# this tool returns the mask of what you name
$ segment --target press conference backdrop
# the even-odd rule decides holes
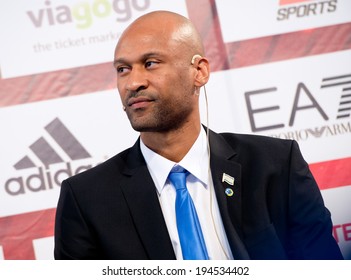
[[[122,108],[116,86],[115,72],[112,66],[114,47],[121,33],[129,23],[141,15],[154,10],[170,10],[187,16],[194,22],[203,37],[212,72],[207,89],[209,101],[209,127],[218,132],[225,131],[264,135],[297,141],[318,183],[327,206],[331,210],[334,227],[333,233],[346,259],[351,258],[351,0],[183,0],[173,1],[151,0],[44,0],[36,1],[20,0],[10,1],[0,0],[0,66],[1,70],[0,87],[0,259],[53,259],[53,239],[54,217],[62,180],[98,164],[134,143],[138,134],[132,130]],[[205,99],[201,96],[201,115],[206,125]]]

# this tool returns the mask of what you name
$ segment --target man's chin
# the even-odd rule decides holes
[[[165,132],[169,130],[168,128],[161,126],[156,125],[152,125],[148,124],[149,125],[141,124],[131,124],[133,129],[138,132]]]

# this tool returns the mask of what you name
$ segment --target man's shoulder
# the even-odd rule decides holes
[[[226,132],[217,134],[215,142],[217,147],[222,146],[229,146],[232,151],[239,155],[239,158],[253,159],[255,160],[260,159],[277,161],[286,160],[292,155],[290,154],[300,150],[295,140],[280,139],[262,135],[242,134]],[[222,151],[224,150],[220,148]]]
[[[101,163],[91,168],[80,173],[73,175],[65,180],[74,185],[79,184],[86,184],[93,185],[93,184],[107,180],[112,176],[117,177],[122,174],[124,169],[127,158],[132,148],[129,148],[113,156]]]
[[[296,141],[288,139],[286,139],[274,138],[269,136],[259,135],[249,134],[245,134],[226,132],[222,132],[217,134],[218,135],[223,138],[226,142],[235,144],[236,145],[251,147],[263,147],[274,146],[278,148],[280,147],[284,147],[291,146],[292,143]]]

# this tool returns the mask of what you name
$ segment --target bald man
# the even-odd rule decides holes
[[[141,134],[134,145],[98,166],[65,180],[62,184],[55,225],[55,259],[187,259],[178,223],[185,216],[177,216],[175,203],[177,194],[169,175],[175,167],[187,170],[186,185],[196,212],[207,259],[343,259],[338,246],[332,235],[332,225],[329,211],[325,208],[319,189],[300,152],[296,142],[265,137],[224,133],[218,134],[201,126],[199,107],[200,88],[208,82],[210,70],[199,34],[187,18],[171,12],[159,11],[141,16],[125,30],[118,42],[115,51],[114,65],[117,75],[117,86],[123,107],[132,127]]]

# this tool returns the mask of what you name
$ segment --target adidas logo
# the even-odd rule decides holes
[[[92,167],[91,164],[76,167],[72,167],[72,161],[92,158],[90,154],[81,144],[71,132],[61,121],[59,118],[56,118],[45,126],[45,136],[41,137],[29,146],[30,150],[29,153],[13,165],[16,170],[21,170],[37,168],[36,172],[30,175],[10,178],[5,183],[5,190],[9,195],[14,196],[24,194],[28,191],[33,192],[38,192],[52,189],[56,186],[60,186],[63,179],[79,173]],[[60,166],[60,169],[54,169],[52,165]]]

